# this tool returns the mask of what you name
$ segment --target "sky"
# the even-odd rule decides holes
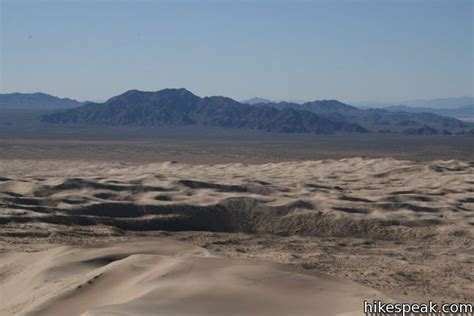
[[[422,0],[256,1],[45,1],[1,0],[0,89],[2,93],[39,91],[63,97],[99,101],[132,89],[151,91],[175,87],[184,87],[198,95],[224,95],[239,100],[257,96],[277,100],[301,100],[334,99],[346,101],[396,101],[473,95],[474,51],[474,0]]]

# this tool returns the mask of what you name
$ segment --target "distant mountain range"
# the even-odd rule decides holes
[[[256,97],[254,97],[249,99],[241,101],[241,103],[253,105],[255,104],[266,103],[273,103],[286,102],[291,103],[302,104],[306,102],[307,101],[293,100],[284,100],[276,101],[264,98]]]
[[[351,104],[355,105],[362,108],[383,108],[388,107],[394,105],[401,105],[418,108],[443,109],[452,109],[472,105],[474,104],[474,97],[466,96],[462,97],[442,98],[425,100],[421,99],[414,100],[398,101],[383,101],[379,102],[375,101],[365,101],[351,102]]]
[[[246,104],[255,105],[253,104],[266,103],[272,103],[272,101],[268,99],[258,97],[255,97],[242,101],[242,103]]]
[[[466,128],[468,128],[473,125],[453,118],[430,113],[412,113],[404,111],[391,111],[383,109],[362,109],[342,103],[336,100],[321,100],[299,104],[288,102],[253,104],[258,107],[261,106],[266,107],[271,106],[278,109],[291,108],[291,109],[308,111],[329,119],[342,122],[350,122],[358,124],[371,131],[387,133],[396,132],[403,132],[406,130],[411,130],[426,126],[437,130],[438,134],[457,133]],[[420,134],[426,134],[421,131]],[[413,132],[408,134],[414,134]]]
[[[165,89],[155,92],[146,92],[135,90],[131,90],[110,99],[103,103],[94,103],[90,102],[81,107],[43,116],[41,120],[51,123],[79,124],[88,125],[128,125],[151,126],[177,126],[192,125],[211,126],[231,128],[247,128],[274,132],[327,134],[340,132],[361,133],[369,131],[356,123],[333,120],[323,117],[311,112],[287,108],[283,109],[278,109],[271,107],[259,107],[241,103],[227,97],[215,96],[201,98],[185,89]]]
[[[47,94],[38,92],[39,93],[16,93],[0,94],[0,109],[65,109],[78,107],[84,104],[74,99],[65,98],[61,98]]]
[[[360,109],[364,110],[378,108],[394,112],[401,111],[415,113],[431,113],[455,118],[467,121],[474,122],[474,98],[470,97],[460,97],[458,98],[448,98],[428,100],[418,100],[406,101],[402,103],[390,102],[372,102],[368,101],[364,102],[358,102],[350,103]],[[295,104],[303,104],[306,102],[289,102],[285,101],[281,102],[272,101],[268,99],[257,97],[249,99],[241,102],[253,105],[260,104],[271,104],[281,106]]]
[[[383,108],[390,111],[402,111],[416,113],[430,113],[457,118],[463,120],[467,120],[474,121],[474,104],[470,104],[472,105],[467,105],[455,108],[434,108],[416,107],[401,105],[394,105]]]
[[[419,134],[440,134],[465,133],[474,125],[452,118],[430,113],[412,113],[401,111],[390,111],[382,109],[372,109],[364,110],[333,100],[312,101],[301,104],[289,102],[244,104],[227,97],[215,96],[201,98],[185,89],[166,89],[154,92],[131,90],[110,99],[103,103],[89,102],[80,107],[42,116],[43,122],[61,124],[101,125],[177,126],[194,125],[254,129],[275,132],[328,134],[333,133],[362,133],[369,132]]]

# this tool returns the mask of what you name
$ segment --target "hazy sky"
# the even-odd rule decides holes
[[[403,1],[174,1],[1,1],[1,92],[42,92],[81,99],[102,100],[130,89],[157,90],[168,87],[184,87],[199,95],[224,95],[239,99],[258,96],[270,98],[303,100],[333,98],[347,101],[368,100],[398,100],[473,95],[474,56],[473,51],[474,15],[473,0],[459,1]]]

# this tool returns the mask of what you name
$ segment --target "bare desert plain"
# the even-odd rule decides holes
[[[381,300],[399,302],[474,302],[474,166],[470,137],[415,137],[398,141],[390,135],[379,141],[328,136],[304,142],[289,138],[278,141],[248,138],[202,141],[198,139],[176,140],[168,139],[120,140],[118,136],[112,140],[84,139],[80,141],[6,137],[0,143],[0,315],[363,315],[363,301]]]

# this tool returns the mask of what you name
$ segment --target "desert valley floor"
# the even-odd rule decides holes
[[[65,157],[33,159],[3,152],[0,161],[0,315],[157,315],[362,315],[363,300],[473,302],[474,298],[474,163],[467,160],[434,160],[420,161],[386,158],[354,158],[275,162],[227,163],[139,162]],[[27,146],[15,144],[10,152],[21,151]]]

